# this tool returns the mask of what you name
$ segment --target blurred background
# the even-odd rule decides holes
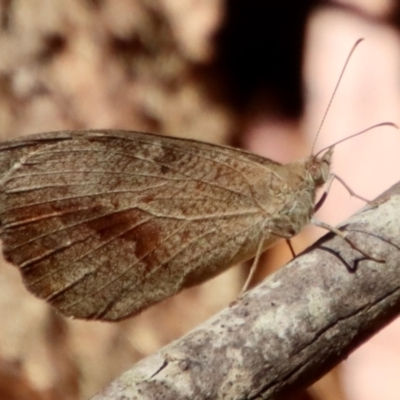
[[[33,133],[65,129],[106,128],[147,131],[239,146],[284,163],[309,155],[325,110],[349,51],[358,38],[366,38],[352,58],[316,144],[316,150],[379,122],[390,121],[400,124],[400,48],[399,44],[400,4],[394,0],[291,1],[189,0],[0,0],[0,140]],[[234,268],[204,285],[186,291],[128,320],[118,323],[78,321],[64,318],[26,291],[16,267],[0,262],[0,400],[75,400],[88,398],[137,361],[182,335],[226,306],[237,297],[246,277],[248,266]],[[357,400],[400,399],[400,321],[395,322],[374,337],[306,392],[297,394],[293,399],[334,400]],[[399,179],[400,161],[400,134],[393,129],[382,128],[340,145],[335,149],[334,170],[359,195],[372,199]],[[337,224],[363,205],[335,183],[318,217],[326,222]],[[291,258],[287,246],[279,244],[263,256],[254,284]],[[308,228],[292,242],[298,253],[324,232]]]

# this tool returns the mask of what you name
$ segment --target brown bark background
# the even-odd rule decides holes
[[[372,44],[367,51],[371,58],[380,59],[382,44],[395,42],[394,33],[380,19],[386,8],[360,8],[355,11],[327,10],[316,13],[318,1],[274,2],[253,1],[244,6],[242,1],[104,0],[1,0],[0,5],[0,139],[52,130],[94,128],[114,128],[149,131],[194,138],[220,143],[239,144],[282,162],[308,153],[318,124],[347,51],[356,39],[368,32]],[[236,268],[210,282],[176,296],[132,319],[116,324],[66,320],[26,291],[16,268],[1,262],[0,270],[0,399],[86,399],[135,362],[182,335],[234,300],[240,290],[245,272]],[[347,94],[337,101],[344,106],[333,111],[342,122],[332,127],[342,135],[383,120],[394,120],[397,104],[389,103],[388,96],[370,96],[374,89],[356,86],[357,98]],[[343,398],[335,376],[331,375],[322,395],[318,388],[308,395],[316,399]],[[350,111],[350,104],[359,104],[372,97],[381,99],[382,108],[375,107],[376,102],[365,109],[369,119]],[[268,257],[268,271],[289,256],[285,248],[277,247]],[[360,86],[372,81],[379,87],[386,86],[373,75],[362,78],[355,72],[346,82],[358,82]],[[317,147],[332,143],[332,137],[323,134]],[[308,94],[304,103],[301,75],[305,76]],[[307,236],[294,242],[298,250],[306,246]],[[341,162],[338,154],[335,163],[346,166],[347,154]],[[358,118],[364,118],[362,125],[348,124]],[[383,189],[390,185],[384,179],[380,179]],[[346,36],[350,27],[358,27]],[[330,213],[325,219],[335,221]],[[321,37],[337,38],[320,41]]]

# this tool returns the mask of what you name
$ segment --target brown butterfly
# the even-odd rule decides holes
[[[66,315],[85,319],[118,320],[133,315],[185,288],[201,283],[237,263],[259,255],[281,238],[289,239],[310,222],[314,211],[323,202],[324,198],[314,207],[316,190],[336,176],[329,173],[334,145],[307,158],[285,165],[238,149],[195,141],[143,133],[105,130],[44,133],[0,143],[0,233],[5,258],[19,267],[28,288],[39,297],[46,300]],[[318,224],[344,237],[339,230],[322,223]],[[349,55],[345,65],[357,45],[357,41]],[[395,125],[391,123],[382,123],[375,126]]]
[[[78,318],[116,320],[130,316],[182,290],[211,278],[234,264],[253,257],[259,247],[264,250],[281,238],[289,238],[298,233],[310,220],[313,213],[316,189],[324,184],[328,177],[333,146],[321,157],[312,156],[286,165],[237,149],[194,141],[136,132],[108,131],[66,131],[36,135],[0,143],[0,210],[1,236],[5,258],[19,268],[30,291],[49,302],[64,314]]]

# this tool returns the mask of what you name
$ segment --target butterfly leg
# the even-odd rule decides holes
[[[368,254],[361,249],[348,238],[346,233],[342,231],[341,230],[321,221],[320,221],[313,217],[310,222],[316,226],[317,226],[327,230],[335,234],[340,237],[348,243],[352,248],[360,253],[366,257],[366,258],[376,262],[383,263],[384,263],[384,260],[378,258],[369,254]]]
[[[286,239],[286,242],[290,250],[292,257],[294,258],[296,257],[296,253],[295,252],[292,244],[290,239]]]
[[[240,293],[239,296],[243,295],[248,289],[251,282],[253,278],[259,262],[261,254],[263,253],[262,245],[264,240],[264,238],[262,238],[259,243],[256,254],[252,263],[249,273]]]
[[[252,263],[248,276],[244,285],[240,293],[240,295],[244,294],[247,291],[250,284],[253,278],[259,262],[261,254],[263,253],[262,246],[264,239],[262,239],[259,244],[258,247],[256,255]],[[294,259],[296,256],[296,254],[290,241],[291,236],[285,236],[287,237],[271,232],[268,233],[285,239],[288,245],[290,250],[293,257]]]
[[[361,196],[356,193],[348,186],[344,180],[337,175],[335,174],[331,174],[332,178],[331,177],[332,181],[334,179],[338,180],[349,193],[352,196],[367,203],[370,203],[371,201]]]
[[[318,211],[325,201],[330,190],[332,184],[335,179],[340,182],[343,186],[349,193],[350,195],[363,201],[367,203],[370,203],[370,201],[361,196],[360,196],[356,193],[348,186],[344,180],[337,175],[332,173],[329,177],[327,183],[326,183],[324,192],[321,197],[318,201],[314,208],[314,213]]]

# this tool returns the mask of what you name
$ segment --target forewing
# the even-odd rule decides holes
[[[135,132],[103,131],[85,131],[81,132],[60,132],[37,135],[0,144],[0,212],[1,234],[5,258],[20,268],[28,288],[38,296],[47,300],[65,314],[80,318],[115,320],[134,314],[188,286],[211,277],[238,260],[249,256],[255,250],[248,245],[259,242],[262,223],[262,215],[254,197],[252,179],[265,170],[256,157],[238,150],[191,141]]]

